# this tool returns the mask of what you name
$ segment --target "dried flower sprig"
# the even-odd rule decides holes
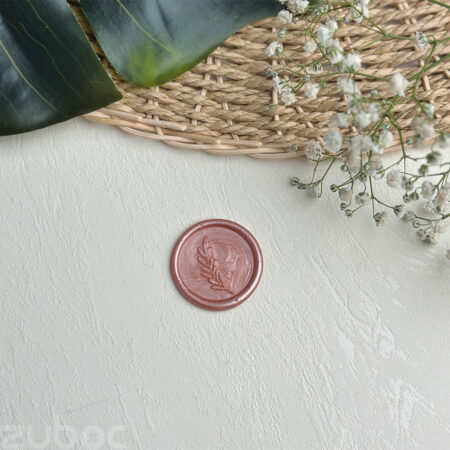
[[[329,122],[329,130],[322,140],[309,142],[304,149],[305,157],[313,163],[312,176],[308,182],[294,177],[291,184],[299,189],[309,190],[316,199],[322,195],[324,182],[330,177],[332,166],[339,164],[343,178],[329,187],[339,198],[340,207],[346,216],[351,217],[364,206],[371,205],[373,219],[378,227],[384,224],[389,210],[416,229],[416,234],[420,239],[435,243],[439,234],[445,231],[450,214],[448,210],[450,199],[450,134],[439,127],[434,105],[420,100],[419,90],[423,77],[438,65],[449,61],[450,55],[436,57],[438,47],[450,41],[450,36],[439,40],[420,32],[407,36],[391,34],[383,26],[370,18],[369,0],[324,0],[319,6],[304,0],[278,0],[286,7],[277,16],[282,25],[305,19],[307,25],[302,33],[296,34],[303,43],[303,50],[312,56],[305,64],[292,66],[292,62],[283,57],[283,44],[277,41],[271,43],[266,51],[269,56],[279,58],[281,69],[268,68],[266,73],[274,79],[275,87],[286,107],[294,104],[299,94],[315,100],[325,87],[333,86],[346,97],[346,112],[337,112]],[[394,71],[389,78],[364,72],[362,53],[372,45],[388,40],[407,40],[412,42],[424,61],[414,74],[407,78],[399,71]],[[361,27],[376,33],[376,37],[367,44],[352,51],[345,51],[343,44],[335,34],[351,22],[357,22]],[[392,188],[401,190],[402,196],[398,204],[391,204],[377,196],[376,185],[382,178]],[[393,143],[396,138],[401,150],[395,162],[385,166],[381,156]],[[380,81],[385,88],[365,94],[361,92],[357,82],[365,79]],[[428,154],[419,157],[412,149],[430,145]],[[280,38],[284,38],[289,32],[284,28],[279,31]],[[448,5],[432,0],[427,0],[449,10]],[[411,57],[417,61],[417,54]]]

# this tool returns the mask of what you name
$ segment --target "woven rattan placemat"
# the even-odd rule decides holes
[[[280,25],[275,18],[262,21],[244,29],[229,39],[202,63],[176,80],[155,88],[141,88],[126,82],[112,68],[102,53],[79,8],[73,5],[96,51],[124,96],[123,100],[86,116],[89,120],[115,125],[130,133],[165,142],[176,147],[198,149],[215,154],[248,155],[260,158],[289,158],[299,156],[305,143],[313,139],[320,139],[326,134],[328,121],[335,112],[345,110],[345,97],[331,87],[324,88],[316,100],[306,99],[299,93],[297,102],[289,108],[280,104],[271,78],[265,76],[266,66],[280,67],[278,61],[268,59],[264,51],[267,45],[278,37],[276,27]],[[400,35],[412,35],[416,30],[438,39],[443,38],[450,29],[450,14],[444,8],[423,0],[372,0],[371,5],[371,16],[390,32]],[[417,68],[424,63],[425,54],[417,51],[411,41],[386,40],[370,46],[362,52],[365,73],[386,77],[400,70],[407,78],[417,72]],[[450,125],[450,65],[440,64],[426,74],[418,94],[420,99],[434,104],[438,113],[437,126],[446,130]],[[363,46],[378,36],[357,24],[349,24],[337,35],[345,45],[345,51]],[[304,52],[302,38],[291,35],[283,39],[284,50],[283,57],[301,63],[311,57]],[[360,91],[367,93],[374,89],[383,91],[388,83],[364,79],[359,82]],[[441,46],[433,58],[437,59],[450,52],[450,42]],[[414,112],[414,104],[402,116],[405,123],[410,122]],[[289,28],[302,29],[305,25],[301,22]],[[296,152],[291,149],[294,143],[301,150]],[[271,103],[277,107],[268,108]]]

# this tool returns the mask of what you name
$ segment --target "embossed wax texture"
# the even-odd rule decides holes
[[[246,300],[253,292],[259,283],[262,273],[262,254],[258,243],[250,232],[238,224],[225,220],[210,220],[196,224],[184,233],[175,246],[172,256],[171,269],[174,280],[178,288],[185,298],[200,307],[215,310],[222,310],[234,307]]]

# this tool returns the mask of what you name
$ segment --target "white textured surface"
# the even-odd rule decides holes
[[[288,186],[289,177],[307,172],[300,162],[265,162],[243,157],[222,159],[201,153],[173,149],[80,119],[39,132],[0,140],[0,424],[33,424],[35,428],[51,422],[54,416],[79,430],[92,424],[105,428],[123,424],[126,430],[127,449],[444,449],[450,448],[450,266],[443,256],[448,240],[435,248],[426,248],[407,234],[405,226],[392,219],[386,229],[376,229],[366,213],[350,220],[342,217],[331,194],[316,202]],[[169,254],[180,233],[198,220],[217,217],[235,220],[250,229],[259,240],[266,260],[262,283],[251,299],[236,309],[222,313],[206,312],[191,305],[178,294],[169,275]]]

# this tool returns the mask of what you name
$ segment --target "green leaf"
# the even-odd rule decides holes
[[[115,69],[126,79],[140,86],[152,86],[161,84],[175,78],[201,61],[228,37],[246,25],[277,13],[282,5],[276,0],[81,0],[81,4],[103,50]]]
[[[65,0],[0,0],[0,135],[14,134],[44,127],[97,109],[120,99],[121,95],[104,69],[72,14]]]

